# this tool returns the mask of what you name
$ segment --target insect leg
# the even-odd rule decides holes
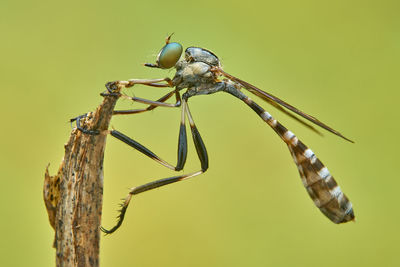
[[[118,98],[121,94],[120,93],[121,89],[131,87],[135,85],[136,84],[141,84],[149,86],[158,87],[174,87],[173,83],[171,79],[167,77],[168,78],[156,79],[133,79],[126,81],[119,81],[107,82],[105,86],[106,86],[108,92],[104,92],[99,95],[104,96],[118,96]],[[162,82],[167,82],[165,83],[160,83]]]
[[[182,104],[181,118],[179,134],[177,160],[177,164],[175,167],[165,161],[159,157],[154,153],[138,142],[116,130],[111,130],[110,133],[112,136],[125,143],[159,163],[166,167],[176,171],[182,170],[186,161],[187,151],[187,142],[185,122],[185,113],[186,107]]]
[[[178,90],[174,90],[165,95],[156,101],[149,100],[140,98],[127,96],[126,95],[122,95],[120,96],[134,101],[135,101],[146,104],[150,104],[151,105],[144,109],[130,110],[125,110],[115,111],[114,110],[113,115],[118,114],[134,114],[149,111],[154,109],[159,106],[170,107],[179,107],[181,104],[181,100],[180,95]],[[87,114],[84,114],[77,117],[70,119],[71,124],[75,120],[77,125],[77,129],[86,134],[94,135],[98,135],[100,131],[96,130],[88,130],[81,127],[80,122],[81,119],[87,116]],[[174,104],[170,103],[165,103],[163,102],[167,100],[175,93],[176,97],[176,101]],[[103,93],[104,96],[107,93]]]
[[[84,118],[88,115],[87,113],[82,115],[81,115],[77,117],[70,119],[71,127],[73,122],[76,121],[76,126],[78,130],[86,134],[93,135],[98,135],[101,133],[97,130],[89,130],[82,127],[80,122],[82,118]]]
[[[101,230],[107,234],[110,234],[116,231],[121,225],[124,219],[126,211],[133,195],[136,195],[147,191],[153,189],[169,184],[177,182],[197,176],[205,172],[208,168],[208,157],[206,149],[204,144],[195,124],[188,108],[186,100],[184,98],[183,103],[183,110],[188,117],[192,132],[193,139],[196,149],[199,158],[201,163],[201,170],[199,171],[184,175],[176,176],[162,179],[151,182],[134,188],[132,188],[121,207],[119,211],[118,220],[116,225],[109,230],[102,227],[101,226]]]
[[[146,112],[154,109],[158,106],[155,105],[149,105],[148,107],[143,109],[127,110],[115,110],[113,113],[113,115],[121,115],[134,114]],[[175,90],[174,90],[165,95],[156,101],[159,102],[164,102],[170,98],[175,92]]]
[[[179,107],[181,104],[180,96],[178,100],[178,97],[176,103],[165,103],[161,101],[155,101],[141,98],[137,97],[133,97],[125,95],[122,95],[121,97],[129,100],[145,104],[148,104],[152,106],[156,106],[171,107]],[[178,95],[180,94],[178,93],[177,93]]]
[[[183,104],[186,108],[186,112],[189,122],[191,129],[194,144],[199,158],[201,163],[201,168],[202,172],[205,172],[208,168],[208,154],[204,143],[196,126],[194,122],[187,103],[187,99],[183,98]]]
[[[173,87],[172,80],[168,78],[156,79],[133,79],[126,81],[118,81],[110,82],[106,83],[106,87],[108,92],[104,93],[104,92],[100,94],[103,96],[107,96],[111,95],[114,96],[121,96],[120,92],[122,88],[126,88],[134,86],[136,84],[141,84],[149,86],[158,87]],[[153,109],[158,106],[157,103],[162,103],[167,100],[175,93],[177,97],[177,103],[180,102],[180,98],[178,90],[174,90],[153,103],[149,103],[151,104],[148,108],[144,109],[136,110],[116,111],[112,114],[131,114],[144,112]],[[77,117],[70,119],[70,123],[76,121],[78,130],[79,130],[86,134],[94,135],[98,135],[100,133],[96,130],[87,130],[80,126],[80,120],[87,116],[87,114],[84,114]],[[167,83],[160,83],[165,82]]]
[[[126,88],[134,86],[136,84],[141,84],[149,86],[158,87],[173,87],[172,81],[170,78],[166,77],[167,78],[153,79],[132,79],[125,81],[118,81],[110,82],[105,85],[110,92],[110,88],[113,92],[113,87],[118,86]],[[167,83],[162,83],[162,82],[166,82]]]
[[[121,208],[119,212],[117,223],[115,226],[108,230],[101,226],[101,230],[105,233],[110,234],[114,232],[121,226],[125,216],[126,212],[127,209],[133,195],[135,195],[153,189],[169,184],[190,178],[194,177],[204,172],[199,171],[197,172],[191,173],[186,175],[182,175],[168,178],[158,180],[139,186],[131,189],[131,190],[128,195],[125,199],[123,203],[121,204]]]
[[[281,138],[287,145],[296,164],[304,185],[308,193],[316,205],[325,216],[335,223],[343,223],[354,219],[354,214],[351,203],[348,199],[342,192],[340,188],[328,170],[309,148],[300,141],[295,135],[276,120],[266,111],[247,96],[231,85],[227,85],[225,91],[233,95],[243,101],[259,115]]]

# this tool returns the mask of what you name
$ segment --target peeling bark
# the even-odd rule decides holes
[[[99,266],[99,258],[100,230],[102,209],[103,187],[103,165],[104,153],[107,131],[119,93],[114,94],[105,96],[103,102],[95,112],[91,112],[81,119],[80,123],[81,127],[87,130],[97,130],[100,134],[94,135],[84,133],[75,128],[72,132],[67,144],[65,144],[65,154],[56,176],[50,176],[46,167],[44,189],[43,193],[50,223],[55,230],[54,246],[56,250],[56,266]]]

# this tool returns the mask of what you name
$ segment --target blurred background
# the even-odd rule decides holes
[[[68,119],[95,109],[103,101],[99,95],[107,81],[135,78],[154,78],[173,77],[175,71],[144,68],[141,63],[153,63],[168,34],[175,33],[172,39],[185,47],[198,46],[210,49],[219,56],[226,71],[260,87],[321,120],[356,142],[352,144],[322,130],[322,138],[260,100],[255,99],[310,147],[327,166],[353,204],[357,222],[338,225],[331,223],[313,204],[302,185],[298,172],[286,146],[266,124],[247,106],[227,94],[196,97],[190,100],[191,111],[208,149],[210,161],[209,171],[197,178],[148,192],[135,198],[130,206],[123,226],[113,235],[101,237],[101,266],[400,266],[399,251],[400,236],[399,220],[398,129],[400,19],[398,1],[230,1],[7,1],[1,1],[1,54],[2,120],[0,164],[1,174],[1,266],[54,266],[55,252],[52,246],[54,232],[49,224],[42,197],[42,189],[45,167],[50,162],[50,173],[55,175],[64,153],[63,146],[72,131]],[[109,137],[105,155],[103,226],[110,227],[115,223],[117,205],[131,187],[176,174],[120,142]],[[180,114],[180,110],[160,108],[145,114],[113,118],[111,125],[139,141],[168,161],[175,164]],[[155,100],[164,94],[167,89],[136,86],[125,93]],[[191,143],[185,172],[196,171],[201,166]],[[142,105],[120,100],[118,108],[138,108]]]

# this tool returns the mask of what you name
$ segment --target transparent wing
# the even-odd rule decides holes
[[[282,112],[286,115],[300,123],[304,126],[316,133],[322,136],[322,133],[312,125],[303,120],[296,116],[292,113],[285,109],[277,103],[270,99],[266,98],[260,97],[261,98],[267,102],[275,108]]]
[[[275,106],[274,103],[276,103],[282,106],[304,118],[319,126],[336,135],[350,142],[354,143],[355,142],[344,136],[339,132],[320,121],[316,118],[312,116],[301,111],[295,107],[282,100],[275,96],[260,89],[253,85],[242,80],[227,73],[220,68],[216,68],[216,71],[220,73],[221,75],[226,77],[231,80],[240,84],[241,86],[262,99]]]

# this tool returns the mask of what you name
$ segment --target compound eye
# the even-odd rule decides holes
[[[171,68],[175,66],[175,65],[178,61],[179,60],[183,50],[182,45],[178,43],[174,42],[173,43],[169,43],[164,46],[161,50],[158,56],[157,63],[159,68],[166,69]]]

